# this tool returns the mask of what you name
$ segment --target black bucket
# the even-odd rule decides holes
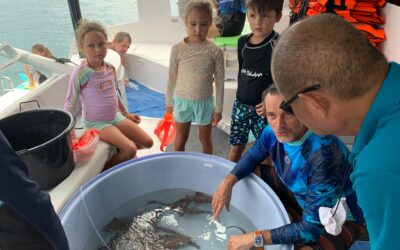
[[[12,147],[20,157],[26,164],[31,178],[39,183],[41,187],[47,190],[53,188],[67,177],[72,171],[75,165],[73,157],[70,134],[76,122],[70,113],[63,110],[55,109],[36,109],[22,112],[6,117],[0,120],[0,128],[10,143]]]

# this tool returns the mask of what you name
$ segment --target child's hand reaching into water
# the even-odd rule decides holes
[[[130,120],[138,124],[141,122],[141,119],[139,115],[127,113],[125,116]]]
[[[212,116],[212,122],[211,120],[212,126],[217,126],[218,122],[222,119],[222,113],[220,112],[214,112]]]

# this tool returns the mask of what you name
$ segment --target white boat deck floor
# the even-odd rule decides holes
[[[221,129],[213,126],[212,131],[213,153],[215,155],[223,158],[227,158],[230,146],[229,147],[228,141],[229,135]],[[199,139],[199,130],[197,125],[192,125],[190,129],[189,137],[188,141],[185,146],[185,152],[195,152],[202,153],[202,146]],[[173,145],[169,145],[166,150],[170,152],[173,151]]]

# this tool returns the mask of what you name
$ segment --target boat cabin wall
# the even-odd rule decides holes
[[[178,1],[162,0],[137,0],[138,12],[138,21],[136,22],[113,26],[109,27],[110,38],[108,39],[112,40],[115,34],[120,31],[124,31],[130,33],[133,43],[145,43],[168,44],[173,44],[181,40],[185,35],[185,29],[182,21],[179,16],[171,16],[171,9],[170,2],[176,2]]]
[[[400,15],[400,7],[393,4],[387,3],[385,7],[383,8],[383,12],[386,22],[383,26],[385,30],[387,40],[383,43],[382,48],[384,53],[389,61],[395,61],[400,63],[400,52],[399,48],[400,40],[400,23],[399,19]]]
[[[182,39],[186,34],[183,22],[179,16],[171,16],[171,2],[176,2],[178,1],[162,0],[137,0],[138,10],[138,21],[130,23],[122,24],[109,27],[110,39],[112,39],[117,32],[122,31],[129,32],[132,37],[134,43],[174,44]],[[389,3],[383,8],[383,15],[385,16],[386,24],[382,26],[385,28],[387,40],[382,46],[383,51],[389,60],[400,62],[400,50],[398,50],[396,45],[400,44],[400,30],[398,26],[400,23],[397,19],[400,15],[400,7]],[[274,26],[277,32],[283,32],[286,27],[287,29],[289,22],[289,15],[290,11],[289,7],[288,0],[284,0],[282,20]]]

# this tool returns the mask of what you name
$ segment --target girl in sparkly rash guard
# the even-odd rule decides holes
[[[79,49],[85,54],[86,58],[73,72],[70,79],[68,91],[64,105],[65,109],[74,114],[79,97],[82,103],[82,122],[85,128],[97,128],[100,132],[100,139],[116,147],[119,151],[105,164],[105,169],[135,157],[138,148],[148,148],[152,146],[153,142],[150,136],[137,125],[140,123],[140,117],[133,114],[129,114],[117,96],[117,89],[115,72],[115,68],[104,61],[107,51],[107,36],[104,28],[99,24],[95,22],[89,22],[83,21],[76,30]]]
[[[212,10],[211,3],[207,0],[194,0],[189,2],[185,9],[184,19],[187,35],[183,40],[172,47],[169,66],[169,78],[166,93],[166,112],[173,114],[177,126],[174,147],[174,151],[185,151],[185,146],[189,135],[191,123],[194,122],[199,126],[199,139],[202,145],[202,153],[213,154],[213,147],[211,134],[212,130],[212,126],[216,126],[222,118],[224,85],[224,70],[223,51],[216,45],[212,42],[206,39],[212,20]],[[214,108],[213,85],[215,81],[215,106]]]

